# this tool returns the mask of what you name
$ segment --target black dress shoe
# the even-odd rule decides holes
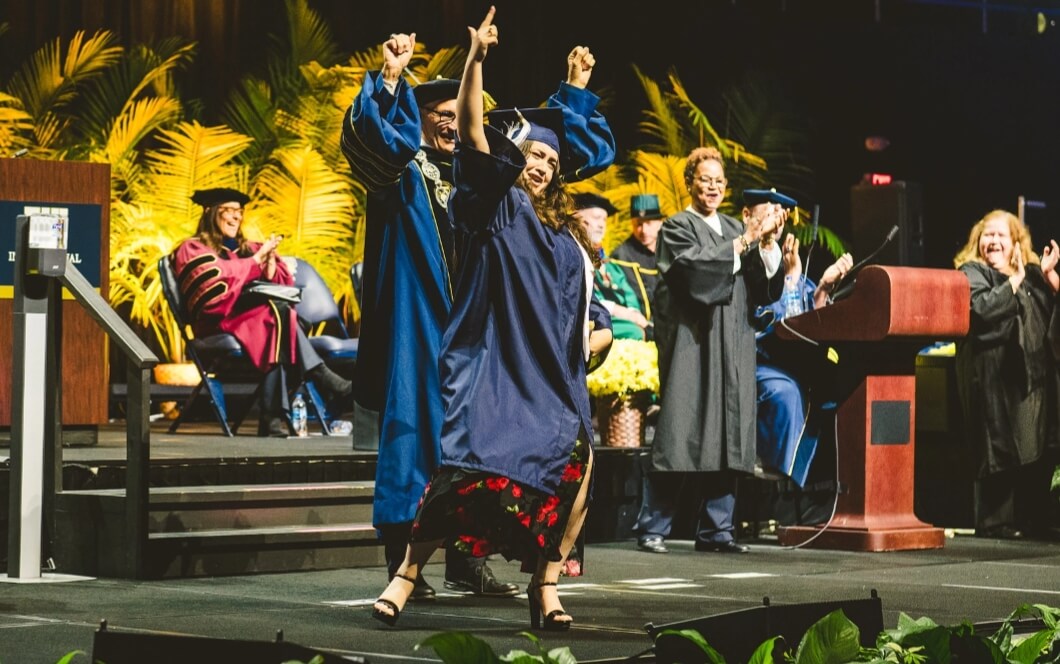
[[[413,590],[408,599],[411,602],[416,602],[431,601],[436,599],[436,590],[431,586],[421,576],[416,579]]]
[[[724,542],[708,541],[697,541],[695,544],[695,550],[699,552],[736,553],[742,554],[747,553],[751,550],[748,546],[740,544],[734,540],[722,541]]]
[[[289,429],[285,418],[279,417],[272,417],[267,420],[263,419],[259,421],[258,432],[258,437],[286,438],[289,434]]]
[[[1024,534],[1021,530],[1009,525],[999,526],[977,529],[975,534],[980,537],[999,539],[1024,539]]]
[[[658,535],[647,535],[639,538],[638,543],[638,547],[640,550],[652,553],[664,554],[669,552],[663,537]]]
[[[512,597],[519,593],[519,588],[516,584],[498,582],[489,566],[484,563],[482,565],[471,567],[466,567],[463,573],[447,571],[444,583],[445,588],[456,591],[472,593],[478,595],[493,597]]]
[[[311,370],[307,372],[307,376],[322,390],[331,398],[345,397],[352,394],[352,381],[346,379],[333,371],[322,362]]]

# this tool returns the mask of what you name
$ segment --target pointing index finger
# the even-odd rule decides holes
[[[484,29],[489,27],[492,23],[493,18],[495,13],[495,6],[491,5],[488,11],[486,16],[481,24],[479,30]]]

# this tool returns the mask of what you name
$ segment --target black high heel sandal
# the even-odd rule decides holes
[[[380,621],[389,626],[394,626],[399,618],[401,611],[393,601],[380,597],[374,602],[377,604],[382,604],[391,609],[393,613],[387,613],[373,606],[372,617]],[[403,579],[411,584],[415,588],[416,579],[397,573],[393,576]]]
[[[570,615],[565,611],[559,608],[544,615],[541,599],[538,591],[543,586],[557,586],[557,582],[541,582],[535,585],[532,583],[527,586],[527,594],[529,602],[531,628],[542,629],[548,631],[568,631],[574,620],[558,620],[559,617]]]

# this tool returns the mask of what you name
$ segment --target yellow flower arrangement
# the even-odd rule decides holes
[[[587,376],[588,391],[593,397],[612,396],[623,399],[642,392],[658,393],[659,387],[659,377],[656,345],[652,342],[623,339],[615,339],[607,357],[601,366]]]

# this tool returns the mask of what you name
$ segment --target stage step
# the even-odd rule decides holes
[[[151,488],[145,568],[149,578],[193,577],[383,565],[382,551],[371,523],[373,481],[300,484],[195,486]],[[122,576],[118,565],[124,545],[124,489],[65,491],[57,497],[56,560],[62,572],[95,576]]]

